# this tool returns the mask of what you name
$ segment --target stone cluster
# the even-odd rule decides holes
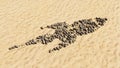
[[[63,41],[57,45],[60,45],[56,47],[51,50],[49,50],[49,54],[50,53],[53,51],[55,51],[61,49],[63,47],[65,47],[69,45],[70,44],[75,42],[77,36],[80,36],[85,35],[89,33],[91,33],[98,29],[99,28],[101,27],[99,26],[103,26],[107,19],[105,18],[95,18],[95,21],[94,21],[91,19],[85,19],[77,21],[76,21],[72,24],[68,26],[68,24],[67,26],[65,22],[64,24],[65,24],[65,28],[63,27],[64,25],[62,26],[57,25],[53,27],[58,27],[59,26],[59,28],[55,28],[55,33],[52,35],[56,36],[54,37],[60,40],[61,41]],[[52,24],[51,26],[48,27],[51,28],[52,27],[53,28]],[[69,28],[70,27],[72,28]]]
[[[47,34],[40,36],[39,36],[34,39],[30,40],[24,44],[28,46],[29,45],[33,45],[39,43],[45,44],[46,45],[51,42],[55,39],[59,39],[61,41],[56,48],[55,46],[54,48],[49,50],[49,54],[50,53],[53,51],[59,50],[63,47],[65,47],[69,45],[70,44],[74,43],[77,37],[78,36],[87,35],[85,34],[91,33],[98,29],[99,28],[104,25],[104,24],[107,20],[107,18],[97,18],[93,19],[85,19],[77,21],[76,21],[72,24],[70,25],[65,22],[56,23],[51,25],[49,25],[46,27],[44,28],[53,29],[56,31],[52,34]],[[16,48],[16,46],[11,48],[9,49]],[[42,26],[41,29],[44,29]]]

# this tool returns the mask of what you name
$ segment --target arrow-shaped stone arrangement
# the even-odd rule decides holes
[[[58,43],[58,46],[54,47],[54,48],[49,50],[49,54],[50,53],[54,51],[60,50],[60,49],[69,45],[75,42],[78,35],[79,36],[86,35],[93,32],[99,28],[104,25],[107,20],[107,18],[99,18],[97,17],[93,19],[84,19],[76,21],[72,24],[70,25],[65,22],[56,23],[51,25],[49,25],[43,28],[42,26],[41,29],[47,28],[49,29],[53,29],[55,30],[53,34],[50,34],[48,33],[44,35],[41,35],[37,37],[34,39],[30,40],[22,45],[30,46],[28,45],[34,45],[40,43],[44,44],[45,45],[49,45],[47,44],[53,41],[53,40],[58,39],[62,42]],[[21,45],[17,45],[10,47],[9,50],[10,50],[21,47]]]

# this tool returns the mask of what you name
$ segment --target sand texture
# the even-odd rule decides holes
[[[0,0],[0,68],[120,68],[120,20],[120,0]],[[54,48],[60,42],[59,40],[55,40],[47,45],[44,45],[40,43],[35,45],[25,46],[21,44],[23,44],[29,40],[36,37],[40,35],[43,35],[47,33],[52,33],[55,31],[46,28],[42,30],[40,27],[45,27],[52,24],[59,22],[65,22],[69,24],[71,24],[75,21],[77,21],[83,19],[95,18],[96,17],[106,18],[108,19],[104,25],[100,28],[94,32],[86,35],[78,36],[75,42],[75,43],[72,44],[66,47],[59,50],[60,51],[55,51],[51,53],[48,53],[48,50]],[[21,45],[21,47],[12,50],[8,50],[8,48],[13,46],[16,45]]]

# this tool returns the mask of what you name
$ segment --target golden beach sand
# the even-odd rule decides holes
[[[120,24],[119,19],[120,13],[120,0],[0,0],[0,68],[120,68]],[[52,30],[45,29],[43,30],[40,29],[41,26],[44,27],[47,25],[53,24],[58,22],[62,22],[66,21],[69,25],[75,21],[83,19],[96,18],[94,17],[98,17],[107,18],[108,20],[105,25],[96,31],[90,34],[77,37],[76,42],[66,47],[67,48],[62,48],[61,50],[50,53],[48,53],[48,50],[56,46],[58,45],[56,44],[60,41],[56,40],[51,43],[47,45],[38,44],[34,45],[21,47],[17,49],[11,50],[9,52],[8,48],[14,45],[17,45],[22,44],[31,39],[43,34],[52,32]]]

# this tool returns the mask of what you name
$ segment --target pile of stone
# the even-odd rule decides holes
[[[53,51],[59,50],[63,47],[65,47],[69,45],[70,44],[74,43],[76,39],[77,36],[80,36],[85,35],[89,33],[91,33],[98,29],[99,28],[101,27],[99,26],[103,26],[107,19],[105,18],[97,18],[93,19],[85,19],[77,21],[76,20],[73,24],[69,25],[65,22],[56,23],[56,24],[49,25],[45,28],[52,29],[53,29],[56,31],[52,34],[47,34],[40,36],[39,36],[34,39],[30,40],[24,44],[28,46],[29,45],[34,45],[38,43],[41,43],[46,45],[51,42],[55,39],[59,39],[61,41],[58,45],[58,46],[54,48],[49,50],[49,54],[50,53]],[[10,49],[19,48],[16,46],[9,48]],[[43,29],[43,27],[40,28]]]

